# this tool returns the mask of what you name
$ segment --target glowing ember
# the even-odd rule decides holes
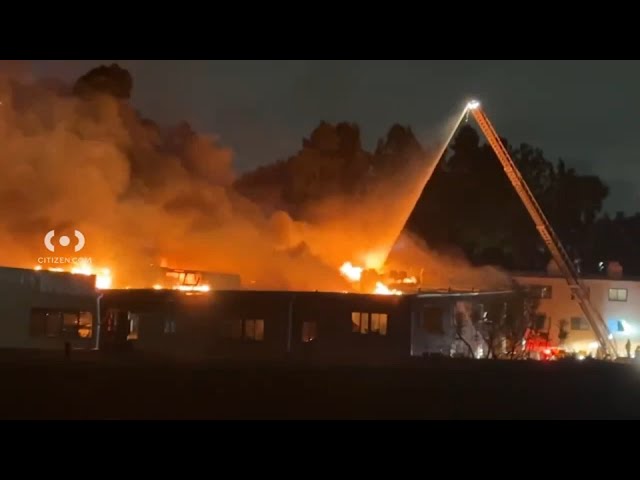
[[[209,285],[177,285],[179,286],[174,286],[173,289],[181,291],[190,292],[207,292],[211,291]]]
[[[415,276],[414,278],[413,276],[411,277],[407,277],[402,280],[402,283],[407,284],[417,284],[417,280]]]
[[[341,274],[351,281],[354,282],[360,281],[363,270],[363,268],[354,266],[349,262],[345,262],[340,268]]]
[[[398,290],[394,289],[390,289],[385,285],[381,282],[379,280],[376,284],[376,285],[375,289],[373,293],[375,294],[386,295],[402,295],[402,292]]]
[[[164,288],[160,285],[158,284],[154,284],[156,285],[153,285],[153,289],[156,290],[161,290]]]

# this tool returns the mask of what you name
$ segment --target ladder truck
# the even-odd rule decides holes
[[[570,258],[519,171],[486,115],[480,106],[480,102],[473,100],[466,105],[466,114],[471,113],[499,160],[507,176],[530,215],[538,231],[567,282],[574,297],[578,302],[594,333],[605,356],[615,360],[618,356],[616,346],[604,320],[596,308],[590,302],[588,289],[581,281],[573,263]]]

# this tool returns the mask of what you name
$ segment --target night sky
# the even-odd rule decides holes
[[[174,123],[187,119],[197,130],[219,135],[221,142],[234,148],[237,153],[236,166],[241,170],[289,156],[300,148],[302,139],[321,121],[353,121],[361,126],[366,148],[371,148],[394,122],[410,125],[421,140],[427,142],[470,96],[479,98],[498,132],[513,144],[526,142],[542,148],[552,160],[561,157],[582,173],[597,173],[612,188],[606,207],[608,211],[640,212],[640,164],[637,160],[640,147],[637,116],[640,103],[640,61],[138,61],[34,61],[36,74],[72,80],[97,65],[117,62],[132,73],[134,80],[134,103],[144,115],[162,123]]]

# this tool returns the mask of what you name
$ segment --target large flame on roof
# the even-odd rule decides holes
[[[340,273],[352,283],[354,284],[361,281],[364,269],[363,267],[355,266],[350,262],[345,262],[340,268]],[[374,289],[371,293],[382,295],[402,295],[402,292],[396,289],[391,289],[381,281],[377,281]],[[408,283],[415,283],[415,278],[413,278],[413,282]]]

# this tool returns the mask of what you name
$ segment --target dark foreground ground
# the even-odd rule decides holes
[[[561,362],[425,361],[406,366],[382,368],[350,367],[334,368],[277,366],[247,367],[225,365],[189,365],[145,360],[107,360],[94,357],[65,359],[0,354],[0,418],[7,419],[583,419],[640,419],[640,366],[591,362]]]

